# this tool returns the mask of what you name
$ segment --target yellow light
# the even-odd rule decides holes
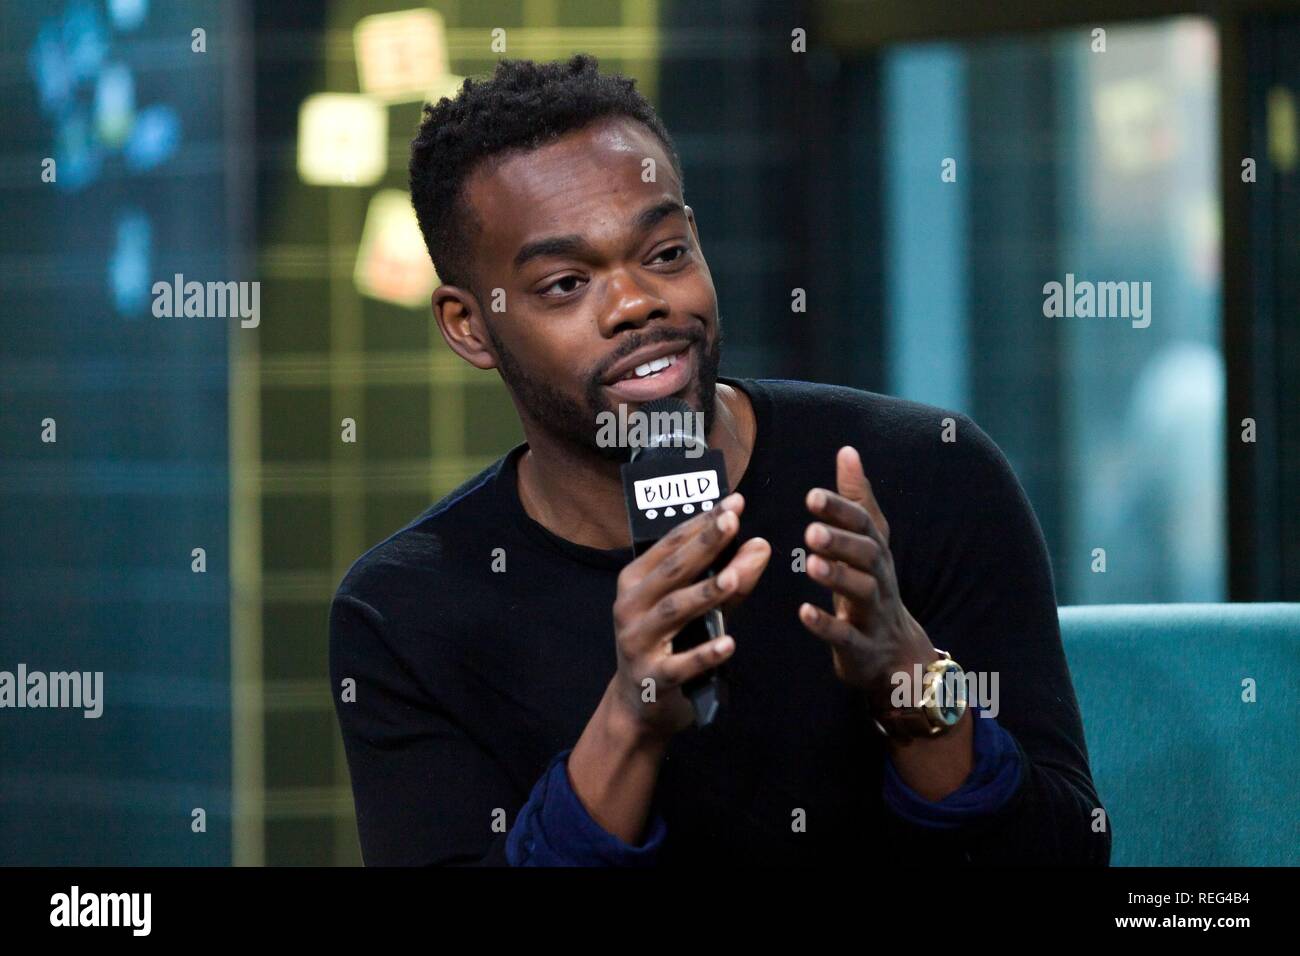
[[[1106,166],[1125,174],[1140,174],[1168,166],[1177,155],[1179,130],[1178,121],[1165,90],[1150,78],[1134,77],[1103,84],[1097,88],[1094,104],[1101,153]]]
[[[386,169],[388,124],[387,110],[379,103],[363,94],[314,94],[304,101],[300,111],[298,146],[298,173],[304,182],[319,185],[372,185],[382,177]]]
[[[1272,163],[1281,173],[1291,173],[1296,167],[1300,148],[1297,144],[1297,122],[1295,98],[1285,86],[1275,86],[1269,92],[1267,100],[1267,121],[1269,154]]]
[[[465,77],[453,74],[445,74],[436,78],[435,82],[426,92],[426,99],[435,104],[443,97],[454,99],[457,95]]]
[[[404,306],[417,307],[428,304],[430,296],[437,283],[437,278],[426,251],[421,232],[407,193],[401,190],[387,189],[376,193],[369,204],[354,271],[354,284],[361,295]]]
[[[444,20],[439,13],[424,8],[364,17],[354,28],[354,45],[361,91],[389,102],[419,100],[449,71]]]

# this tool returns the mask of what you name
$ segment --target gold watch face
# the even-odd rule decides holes
[[[941,670],[937,670],[928,681],[924,698],[924,709],[932,724],[948,726],[955,725],[961,718],[967,706],[967,690],[963,672],[959,665],[949,660]]]

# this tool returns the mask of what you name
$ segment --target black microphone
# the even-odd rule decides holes
[[[703,414],[694,412],[685,401],[671,397],[652,400],[639,407],[647,439],[633,446],[630,461],[621,467],[634,556],[640,556],[676,526],[714,508],[729,492],[724,457],[719,450],[708,448],[703,428]],[[724,663],[685,683],[682,690],[694,708],[696,727],[711,724],[727,697],[727,686],[723,673]],[[716,608],[687,623],[672,641],[675,654],[724,635],[724,620],[720,609]],[[711,576],[723,569],[736,549],[736,539],[717,557],[705,574]]]

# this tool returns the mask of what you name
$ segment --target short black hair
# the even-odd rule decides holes
[[[635,88],[635,80],[616,74],[600,75],[594,56],[580,52],[565,62],[538,63],[530,60],[500,60],[492,77],[485,80],[466,79],[455,98],[425,104],[419,129],[411,144],[409,171],[412,203],[434,267],[443,283],[474,289],[471,240],[479,229],[464,193],[464,184],[473,169],[485,158],[510,150],[531,150],[604,117],[625,115],[646,125],[662,143],[680,183],[684,183],[680,161],[668,132],[652,107]]]

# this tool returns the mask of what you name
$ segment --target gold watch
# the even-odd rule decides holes
[[[925,666],[921,679],[922,685],[921,704],[917,706],[894,708],[872,719],[880,734],[903,744],[910,743],[913,739],[938,737],[948,732],[959,722],[967,707],[967,691],[963,670],[946,651],[936,648],[939,658]]]

